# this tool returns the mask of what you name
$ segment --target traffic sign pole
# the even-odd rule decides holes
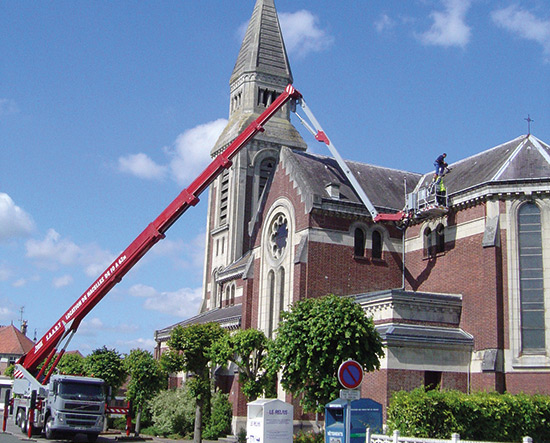
[[[349,359],[341,364],[338,370],[338,379],[342,386],[347,389],[340,391],[340,398],[346,399],[345,441],[345,443],[350,443],[351,439],[351,402],[355,397],[360,398],[360,392],[354,390],[360,386],[363,378],[363,370],[361,365],[356,361]]]

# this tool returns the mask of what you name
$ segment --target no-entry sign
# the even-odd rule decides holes
[[[357,362],[353,360],[347,360],[341,364],[338,370],[338,379],[342,386],[347,389],[354,389],[360,386],[363,378],[363,371],[361,365]]]

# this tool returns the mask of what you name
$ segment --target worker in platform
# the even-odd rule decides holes
[[[436,176],[442,176],[444,172],[448,165],[445,161],[445,159],[447,155],[448,154],[444,153],[440,155],[439,155],[435,161],[434,163]]]
[[[447,200],[446,195],[447,193],[446,188],[444,182],[442,178],[440,178],[439,182],[436,186],[436,201],[439,206],[447,206]]]

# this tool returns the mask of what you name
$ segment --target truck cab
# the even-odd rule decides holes
[[[103,428],[105,412],[105,382],[101,379],[97,378],[61,375],[54,375],[47,386],[48,394],[43,405],[44,415],[43,427],[47,438],[51,438],[57,433],[71,434],[86,433],[89,441],[95,441]]]
[[[94,442],[103,428],[105,417],[105,407],[106,393],[105,382],[100,378],[66,375],[53,375],[47,385],[37,390],[32,391],[32,383],[28,383],[28,379],[15,380],[14,387],[15,396],[13,405],[16,425],[21,427],[22,432],[28,433],[29,420],[32,416],[32,428],[36,430],[42,430],[48,439],[54,439],[57,435],[72,436],[82,433],[87,435],[88,441]],[[29,414],[32,407],[34,414]],[[37,395],[32,395],[33,391]]]

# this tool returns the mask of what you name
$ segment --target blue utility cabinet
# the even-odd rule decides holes
[[[351,420],[350,443],[365,443],[366,430],[369,426],[372,433],[382,432],[382,405],[371,399],[360,399],[351,401]],[[345,443],[346,430],[345,426],[347,411],[347,400],[338,399],[328,403],[325,407],[325,443]]]

